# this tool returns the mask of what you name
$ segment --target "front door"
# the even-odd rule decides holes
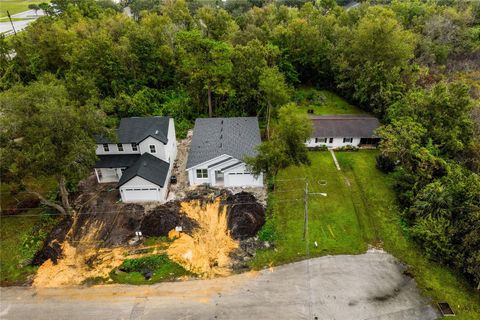
[[[224,183],[224,173],[220,171],[215,171],[215,184],[218,185],[223,185]]]

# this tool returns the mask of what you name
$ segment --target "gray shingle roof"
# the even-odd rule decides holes
[[[201,118],[196,120],[191,144],[188,157],[187,168],[189,168],[224,154],[226,154],[235,158],[241,160],[246,156],[255,156],[257,152],[255,148],[261,142],[258,121],[256,117],[234,117],[230,118]]]
[[[97,143],[138,143],[150,136],[160,141],[165,144],[168,142],[168,133],[170,117],[133,117],[129,118],[122,118],[117,131],[116,129],[118,141],[112,141],[105,137],[97,137]]]
[[[137,161],[140,156],[139,154],[128,154],[126,155],[99,155],[97,161],[95,165],[95,168],[115,168],[128,167],[132,165]]]
[[[169,163],[157,158],[149,153],[144,153],[132,166],[125,170],[120,179],[118,183],[118,188],[136,176],[141,177],[163,188],[168,174],[169,168]]]
[[[322,137],[326,138],[331,137],[352,137],[369,138],[376,137],[374,132],[380,125],[377,118],[367,115],[328,115],[324,116],[310,116],[313,126],[313,130],[312,137]]]

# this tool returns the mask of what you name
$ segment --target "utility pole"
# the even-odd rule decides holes
[[[11,16],[8,10],[7,11],[7,15],[9,19],[13,29],[15,35],[16,35],[16,31],[14,25],[12,21]]]
[[[308,177],[306,177],[305,180],[304,200],[304,225],[303,236],[303,240],[306,240],[307,235],[308,223]]]

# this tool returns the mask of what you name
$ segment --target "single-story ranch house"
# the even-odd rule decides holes
[[[177,150],[175,130],[173,119],[169,117],[135,117],[121,119],[117,132],[118,141],[114,142],[104,137],[98,137],[96,152],[98,160],[95,166],[95,174],[99,183],[107,183],[118,182],[122,202],[134,202],[165,201],[167,196],[167,189],[173,163],[176,157]]]
[[[243,160],[245,156],[256,156],[256,146],[261,143],[258,121],[256,117],[234,117],[232,118],[201,118],[196,120],[186,168],[188,174],[189,182],[191,186],[206,184],[213,186],[233,187],[244,186],[260,187],[263,186],[263,175],[255,176],[249,172]]]
[[[375,131],[379,126],[379,122],[377,118],[367,115],[327,115],[323,116],[310,116],[313,125],[312,137],[306,141],[306,147],[316,147],[324,145],[330,148],[336,148],[343,147],[348,145],[358,147],[366,145],[376,146],[380,139],[375,135]]]

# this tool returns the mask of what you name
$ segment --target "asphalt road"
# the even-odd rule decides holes
[[[23,12],[15,14],[10,17],[15,18],[23,18],[27,20],[20,20],[12,21],[15,28],[16,32],[18,32],[24,29],[32,22],[39,17],[44,15],[44,12],[42,10],[38,10],[36,14],[34,10],[28,10]],[[11,23],[7,19],[6,22],[0,22],[0,33],[4,33],[8,35],[14,33]]]
[[[13,287],[0,289],[1,298],[0,319],[214,319],[295,319],[382,320],[432,320],[438,317],[437,313],[419,293],[414,280],[403,274],[404,267],[388,253],[371,252],[362,255],[352,256],[328,256],[286,265],[273,269],[208,280],[195,280],[143,286],[110,285],[93,287],[41,289]]]

